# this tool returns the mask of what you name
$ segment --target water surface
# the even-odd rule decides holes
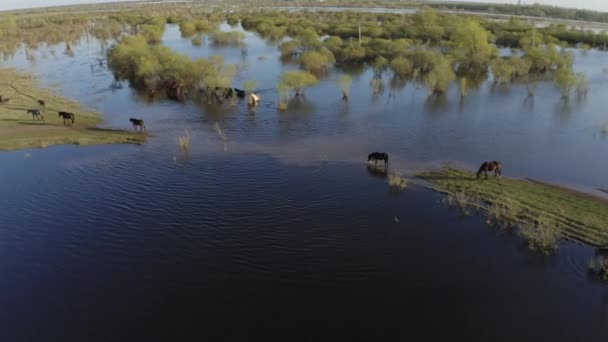
[[[602,52],[576,53],[575,70],[587,72],[592,87],[587,99],[563,104],[552,84],[540,84],[535,99],[525,101],[525,87],[494,88],[488,80],[461,103],[455,86],[444,100],[428,99],[426,91],[411,85],[395,90],[396,99],[387,102],[388,91],[375,99],[370,92],[370,71],[354,72],[350,102],[344,104],[334,80],[344,71],[334,70],[283,113],[276,110],[276,83],[281,72],[298,66],[280,63],[276,46],[248,33],[246,55],[238,48],[194,47],[169,25],[163,43],[194,58],[223,54],[228,62],[242,65],[234,84],[256,78],[264,98],[261,107],[251,111],[243,104],[225,106],[152,100],[124,86],[112,89],[112,75],[95,61],[102,52],[98,42],[84,40],[74,47],[73,59],[43,47],[33,64],[20,53],[6,63],[35,73],[46,84],[56,84],[59,92],[105,114],[107,126],[128,128],[128,117],[144,117],[152,137],[144,146],[60,147],[0,153],[0,208],[0,307],[0,330],[7,341],[107,341],[198,338],[220,340],[282,339],[287,340],[362,340],[421,338],[428,340],[455,338],[501,341],[574,340],[605,341],[608,336],[608,287],[587,275],[587,264],[594,255],[593,249],[565,241],[556,256],[534,254],[513,232],[490,230],[481,217],[461,217],[442,203],[442,196],[413,184],[403,193],[390,192],[384,179],[368,172],[363,160],[372,149],[390,152],[393,171],[411,173],[450,162],[470,168],[487,159],[500,159],[508,176],[524,176],[590,189],[608,186],[605,176],[608,161],[602,156],[608,143],[599,126],[608,121],[604,113],[607,75],[602,71],[608,56]],[[187,129],[193,138],[189,153],[179,151],[176,139]],[[218,126],[228,139],[224,141],[217,132]]]

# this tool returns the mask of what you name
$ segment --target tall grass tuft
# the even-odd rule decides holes
[[[463,216],[470,216],[472,213],[472,209],[471,205],[474,201],[474,199],[463,192],[458,192],[454,193],[450,193],[444,200],[444,201],[449,207],[457,210]]]
[[[460,92],[461,98],[465,98],[468,94],[467,78],[466,77],[462,77],[460,80]]]
[[[399,190],[397,191],[404,190],[407,186],[408,182],[406,178],[402,177],[399,173],[393,173],[388,176],[388,181],[389,185],[392,190]]]
[[[181,149],[181,150],[186,151],[189,149],[191,138],[190,140],[190,135],[188,131],[189,130],[185,130],[185,135],[179,137],[178,140],[179,145]]]
[[[527,240],[530,248],[544,253],[549,254],[558,249],[558,244],[562,234],[560,230],[548,219],[543,216],[541,216],[533,220],[529,220],[521,225],[519,231],[520,235]]]
[[[349,75],[344,75],[339,78],[337,82],[339,85],[342,91],[344,101],[348,99],[350,95],[350,89],[352,82],[352,77]]]

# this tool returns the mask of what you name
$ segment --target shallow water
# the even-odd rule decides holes
[[[279,63],[277,47],[248,33],[246,57],[239,48],[194,47],[171,26],[163,43],[194,58],[224,53],[228,62],[245,64],[234,83],[256,78],[263,95],[263,105],[252,114],[244,104],[221,107],[145,99],[127,87],[111,89],[112,75],[94,61],[101,54],[98,42],[80,42],[73,58],[40,50],[33,64],[20,54],[7,63],[33,72],[47,84],[56,84],[60,92],[106,114],[107,126],[128,128],[128,117],[143,117],[153,137],[143,146],[60,147],[0,153],[0,209],[0,308],[0,330],[7,341],[57,340],[92,341],[182,338],[192,335],[219,340],[247,340],[272,337],[293,340],[345,340],[400,339],[423,336],[429,341],[457,337],[500,341],[575,340],[605,341],[608,336],[608,287],[586,275],[593,249],[565,242],[556,256],[533,254],[513,232],[493,231],[477,216],[463,218],[445,206],[440,195],[411,184],[404,193],[390,192],[385,180],[368,172],[363,161],[371,150],[387,150],[391,155],[391,169],[408,174],[450,162],[471,167],[486,159],[500,159],[506,166],[506,174],[564,183],[585,189],[606,188],[607,159],[600,157],[608,143],[599,126],[608,120],[603,111],[608,75],[601,71],[608,55],[593,51],[576,57],[575,69],[587,72],[592,88],[587,100],[561,105],[558,91],[549,84],[540,84],[535,100],[525,102],[526,89],[516,86],[494,89],[488,82],[461,103],[455,86],[445,101],[428,100],[425,91],[408,85],[387,103],[388,91],[376,100],[370,95],[370,72],[355,73],[349,104],[342,103],[335,81],[340,72],[336,70],[283,113],[276,112],[276,83],[281,71],[298,67]],[[193,141],[189,153],[179,152],[177,138],[187,128]],[[216,127],[223,131],[228,140],[221,139]]]

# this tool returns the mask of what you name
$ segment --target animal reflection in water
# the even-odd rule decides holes
[[[476,177],[478,180],[483,172],[484,172],[486,180],[488,177],[488,172],[494,172],[496,178],[497,177],[502,175],[502,165],[500,162],[496,161],[491,161],[493,162],[484,162],[480,167],[476,175]]]
[[[370,175],[383,179],[387,179],[388,177],[388,171],[386,167],[380,167],[377,165],[372,163],[368,163],[367,166],[367,170]]]
[[[608,280],[608,246],[606,246],[597,249],[594,257],[591,261],[589,265],[589,271],[592,275],[600,277],[601,279]]]
[[[383,161],[384,163],[385,168],[388,168],[389,158],[388,153],[384,152],[374,152],[368,155],[368,163],[376,165],[378,164],[378,161]]]

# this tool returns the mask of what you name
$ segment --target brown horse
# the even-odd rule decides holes
[[[37,100],[38,104],[43,107],[47,106],[46,105],[46,104],[44,100],[39,100],[41,99]]]
[[[488,176],[488,172],[494,172],[496,178],[497,177],[502,175],[502,165],[500,162],[496,161],[491,161],[493,162],[484,162],[480,167],[477,173],[477,179],[479,179],[481,174],[485,172],[485,177],[487,180]]]
[[[59,111],[57,115],[63,119],[64,126],[67,123],[71,123],[71,125],[73,125],[75,120],[75,116],[73,113],[69,112]]]

